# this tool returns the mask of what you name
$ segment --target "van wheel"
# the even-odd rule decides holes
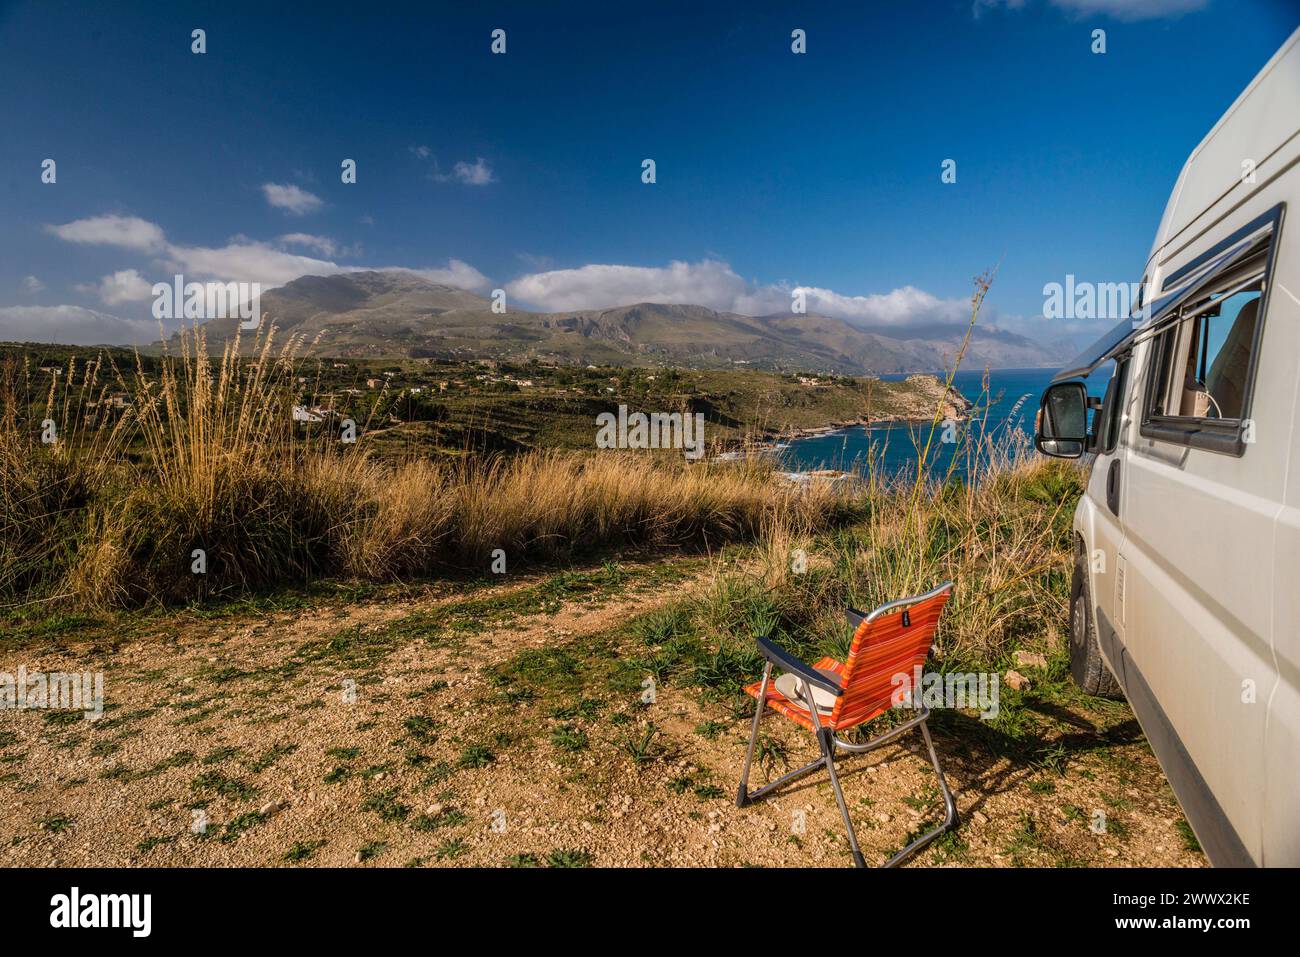
[[[1076,561],[1072,577],[1070,613],[1070,656],[1071,674],[1077,686],[1087,694],[1105,697],[1122,698],[1121,688],[1101,656],[1091,611],[1091,600],[1086,572],[1080,564]]]

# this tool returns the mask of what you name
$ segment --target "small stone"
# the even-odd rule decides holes
[[[1003,678],[1004,682],[1013,689],[1018,691],[1027,690],[1030,686],[1030,682],[1025,676],[1014,670],[1008,670]]]
[[[972,820],[977,824],[982,826],[988,823],[988,817],[979,811],[972,812]]]
[[[1017,650],[1013,655],[1016,665],[1020,667],[1045,669],[1049,666],[1045,655],[1039,653]]]
[[[444,808],[443,804],[435,802],[435,803],[429,805],[426,809],[426,814],[430,817],[436,817],[442,812]]]

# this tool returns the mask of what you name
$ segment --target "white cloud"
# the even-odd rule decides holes
[[[467,185],[482,186],[496,181],[495,174],[485,158],[479,157],[472,163],[465,161],[458,161],[454,165],[450,174],[442,172],[435,156],[430,177],[437,182],[459,182]],[[422,158],[428,158],[427,148],[421,148],[427,151],[423,153],[416,152]]]
[[[44,283],[37,277],[33,275],[27,275],[22,281],[23,290],[27,293],[34,295],[39,293],[46,288]]]
[[[297,245],[316,250],[323,255],[330,256],[335,255],[337,247],[334,241],[328,237],[302,233],[292,233],[279,236],[278,241],[282,244]]]
[[[77,286],[78,291],[94,294],[107,305],[117,305],[128,302],[140,302],[152,298],[152,283],[147,280],[135,269],[124,269],[103,277],[98,284],[82,285]]]
[[[421,159],[427,159],[433,154],[428,146],[423,145],[413,146],[408,147],[411,153]]]
[[[87,345],[104,344],[137,344],[150,342],[159,338],[159,327],[156,321],[141,319],[126,319],[74,305],[51,306],[16,306],[0,307],[0,340],[46,342]]]
[[[489,279],[472,266],[460,260],[450,259],[445,267],[367,266],[341,265],[333,261],[287,251],[267,243],[236,235],[222,247],[184,246],[167,242],[160,226],[133,218],[133,229],[104,227],[100,221],[109,217],[100,217],[48,228],[57,235],[75,242],[90,242],[136,250],[140,248],[139,237],[147,231],[152,238],[149,250],[157,254],[156,265],[164,279],[176,273],[183,273],[187,279],[256,282],[268,289],[283,285],[304,275],[327,275],[369,269],[405,269],[434,282],[474,291],[485,291],[491,288]],[[109,304],[128,301],[144,281],[135,269],[127,269],[103,278],[98,284],[79,287],[81,291],[94,293]],[[280,236],[278,241],[320,248],[333,240],[305,233]],[[335,250],[346,256],[349,248]]]
[[[260,187],[268,203],[293,215],[303,215],[318,210],[324,203],[319,197],[292,184],[279,184],[267,182]]]
[[[1122,21],[1134,21],[1178,16],[1203,9],[1208,5],[1209,0],[1048,0],[1050,5],[1079,17],[1099,15],[1109,16]],[[984,10],[1002,7],[1012,10],[1020,10],[1026,6],[1026,0],[975,0],[973,10],[977,19]]]
[[[959,324],[969,319],[969,302],[965,299],[943,299],[909,285],[884,294],[850,296],[820,287],[751,283],[735,273],[727,263],[711,259],[693,263],[674,261],[665,267],[643,267],[597,263],[573,269],[547,271],[523,276],[506,286],[512,297],[542,310],[569,311],[630,305],[640,302],[702,305],[716,310],[747,315],[765,315],[791,312],[794,291],[803,292],[808,313],[840,318],[860,326],[894,330],[916,324]]]
[[[970,301],[965,299],[943,299],[909,285],[885,293],[862,296],[848,296],[818,287],[796,287],[805,294],[807,312],[840,318],[858,325],[874,327],[902,327],[919,322],[957,325],[969,321]]]
[[[144,252],[156,251],[165,245],[163,230],[155,224],[136,217],[106,215],[78,220],[62,225],[51,225],[46,227],[50,232],[67,241],[88,244],[112,245]]]
[[[343,270],[335,262],[283,251],[263,242],[237,240],[222,247],[168,246],[166,264],[175,272],[182,272],[188,279],[257,282],[265,288],[279,286],[305,275],[329,275]]]
[[[494,181],[494,175],[484,158],[478,157],[473,164],[462,161],[456,163],[453,168],[453,174],[460,182],[470,185],[485,185]]]
[[[1120,20],[1131,21],[1176,16],[1206,8],[1209,0],[1051,0],[1052,5],[1080,16],[1099,14],[1110,15]]]
[[[454,258],[449,260],[446,268],[434,268],[385,267],[405,271],[435,283],[475,292],[487,292],[491,287],[491,281],[474,267],[460,260]]]
[[[591,264],[573,269],[554,270],[526,275],[515,280],[506,287],[511,296],[544,310],[567,311],[628,305],[646,301],[670,304],[697,304],[720,310],[736,311],[737,299],[752,294],[750,286],[725,263],[717,260],[705,260],[698,263],[674,261],[665,267],[644,267],[609,264]],[[789,303],[788,294],[783,301]]]

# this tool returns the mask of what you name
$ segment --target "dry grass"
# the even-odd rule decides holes
[[[720,643],[738,629],[781,627],[836,652],[843,604],[865,608],[954,579],[959,586],[940,652],[986,659],[1038,621],[1059,619],[1069,560],[1069,510],[1080,486],[1078,470],[1034,460],[1021,442],[969,429],[945,473],[935,468],[941,409],[912,435],[922,467],[900,477],[868,472],[853,482],[793,485],[766,460],[688,463],[671,452],[534,453],[387,464],[367,455],[365,443],[346,444],[327,426],[305,429],[293,422],[298,342],[275,349],[268,329],[241,360],[237,339],[213,362],[198,331],[151,375],[139,361],[129,375],[96,362],[53,378],[46,395],[36,397],[31,370],[12,362],[0,370],[0,480],[7,490],[0,511],[0,602],[10,609],[61,602],[89,609],[171,604],[260,591],[323,577],[381,581],[444,575],[487,574],[499,549],[512,570],[529,562],[569,558],[585,550],[628,545],[714,547],[737,541],[758,541],[757,561],[721,570],[702,618]],[[124,409],[113,413],[103,402],[110,388],[130,397]],[[981,276],[971,300],[972,328],[989,283]],[[41,442],[42,424],[57,424],[57,442]],[[964,462],[964,482],[953,473]]]
[[[762,462],[688,464],[671,453],[603,452],[587,456],[551,452],[386,464],[368,456],[363,443],[345,444],[329,429],[301,430],[293,424],[295,343],[274,352],[270,333],[259,336],[251,359],[239,359],[237,342],[211,362],[202,335],[190,337],[153,377],[139,364],[129,376],[111,369],[112,387],[131,396],[120,416],[105,413],[101,394],[88,399],[89,371],[74,381],[75,369],[50,389],[45,417],[61,416],[57,442],[44,444],[31,414],[31,381],[16,368],[5,369],[0,420],[0,480],[20,491],[0,512],[0,548],[17,558],[0,591],[10,606],[52,599],[94,608],[182,602],[259,590],[324,576],[388,580],[468,568],[484,573],[498,548],[511,564],[566,556],[585,549],[621,544],[711,546],[754,537],[765,524],[824,525],[849,513],[848,496],[826,488],[802,495]]]

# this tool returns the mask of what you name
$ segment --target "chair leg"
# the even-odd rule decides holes
[[[751,735],[743,767],[742,774],[737,793],[736,802],[737,807],[743,808],[751,802],[751,797],[747,789],[747,782],[756,745],[759,725],[766,707],[766,694],[772,668],[771,662],[766,662],[760,687],[760,693],[756,701],[756,711],[751,731]]]
[[[824,763],[828,771],[833,791],[845,825],[855,866],[861,868],[865,867],[865,861],[857,841],[855,832],[839,782],[835,764],[835,743],[834,732],[830,729],[824,729],[818,735],[822,750]]]
[[[938,778],[945,808],[945,819],[935,828],[918,838],[887,861],[884,867],[893,867],[905,861],[915,853],[947,831],[956,827],[959,823],[959,817],[954,799],[948,787],[925,720],[921,720],[919,726],[926,744],[931,763]]]

